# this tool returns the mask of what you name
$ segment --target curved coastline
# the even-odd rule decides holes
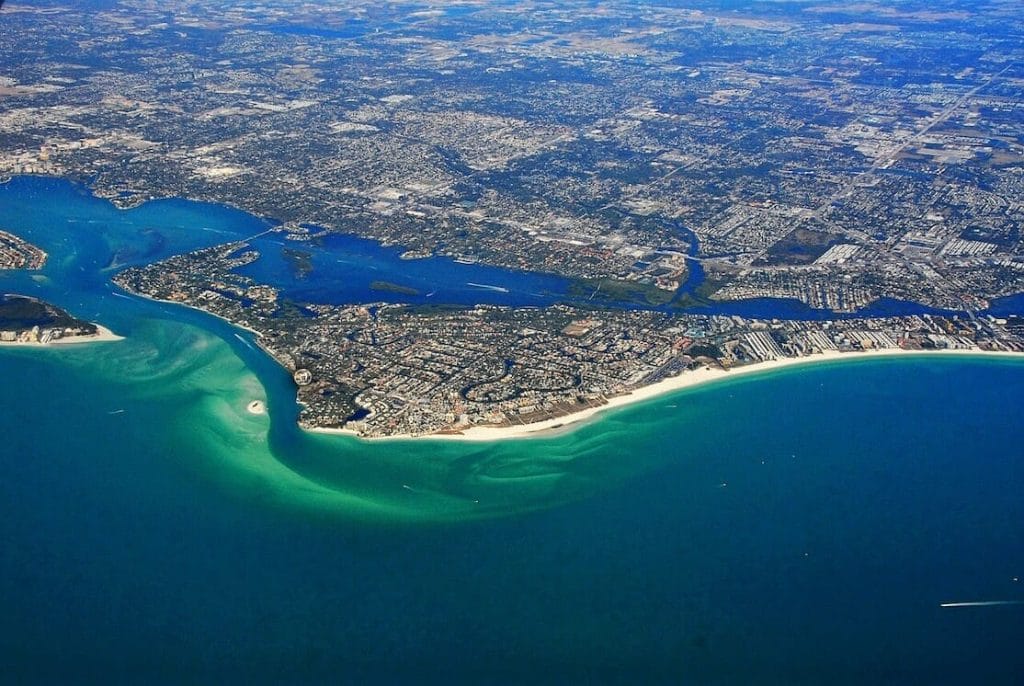
[[[365,437],[349,429],[299,427],[310,433],[347,436],[370,442],[404,440],[408,441],[433,440],[464,442],[491,442],[511,440],[549,438],[573,431],[597,419],[605,413],[693,388],[750,376],[766,376],[790,368],[888,358],[964,357],[1015,359],[1024,362],[1024,353],[975,349],[933,350],[911,350],[887,348],[867,351],[843,352],[830,351],[798,357],[785,358],[727,369],[707,367],[681,374],[609,399],[605,404],[537,422],[513,426],[498,426],[478,425],[456,432],[378,437]]]
[[[1024,357],[1022,353],[1005,353],[978,349],[933,351],[892,349],[842,353],[832,352],[746,365],[729,369],[703,368],[635,389],[630,392],[607,398],[605,404],[537,422],[511,426],[476,425],[457,431],[416,435],[401,435],[369,438],[351,430],[298,426],[305,432],[317,434],[338,434],[369,442],[376,441],[429,439],[433,440],[487,442],[526,438],[545,438],[564,432],[571,432],[602,413],[631,405],[666,394],[710,383],[757,374],[767,374],[782,368],[835,361],[844,362],[881,356],[912,355],[926,356],[953,355],[1000,355]],[[273,361],[273,355],[263,346],[258,332],[209,311],[184,303],[157,300],[142,294],[115,292],[115,297],[132,297],[172,306],[179,305],[227,323],[234,329],[252,334],[252,344]],[[210,201],[171,197],[166,199],[148,199],[144,206],[155,200],[175,200],[213,207],[222,207],[251,216],[262,225],[264,231],[274,228],[274,220],[245,212],[242,208]],[[95,193],[88,185],[75,180],[45,175],[36,178],[66,182],[70,187],[80,189],[96,200],[109,204],[120,213],[129,210]],[[103,329],[108,335],[69,338],[51,342],[64,345],[120,339],[107,329]],[[11,346],[46,347],[41,344],[7,343]],[[249,341],[238,337],[248,346]],[[264,227],[268,223],[272,224],[270,229]]]
[[[843,364],[881,358],[965,357],[1015,359],[1024,361],[1024,353],[976,348],[935,350],[890,348],[846,352],[832,351],[814,353],[798,357],[788,357],[729,368],[704,366],[610,398],[602,405],[588,407],[572,413],[525,424],[507,426],[477,425],[461,429],[419,435],[405,434],[369,437],[347,428],[309,427],[297,422],[296,429],[310,434],[328,436],[342,436],[362,442],[375,443],[394,441],[440,441],[474,443],[489,443],[527,439],[547,439],[574,432],[584,426],[600,419],[606,413],[690,389],[757,375],[767,376],[783,370],[814,365]],[[250,335],[259,351],[284,371],[289,371],[263,346],[260,332],[209,311],[185,303],[159,300],[142,294],[122,292],[120,296],[173,306],[181,306],[199,314],[212,317]],[[259,414],[272,412],[264,406]]]
[[[53,262],[46,274],[54,281],[31,291],[71,310],[111,318],[110,326],[129,337],[123,346],[82,346],[68,354],[10,350],[17,356],[31,356],[89,371],[84,377],[99,383],[115,382],[94,422],[97,427],[127,439],[149,420],[158,424],[168,447],[164,461],[199,475],[218,494],[277,508],[352,521],[408,525],[487,519],[549,508],[604,492],[648,469],[706,448],[707,434],[691,419],[717,398],[732,394],[726,381],[738,378],[737,396],[759,396],[783,376],[802,378],[799,365],[850,366],[862,359],[866,375],[878,366],[866,358],[882,355],[942,356],[941,352],[886,351],[807,356],[725,370],[698,370],[612,398],[599,407],[530,425],[498,428],[480,426],[455,434],[359,440],[352,432],[305,431],[295,420],[295,392],[286,370],[260,344],[259,335],[213,313],[184,304],[124,293],[109,284],[109,277],[82,279],[79,274],[108,264],[109,245],[98,242],[81,248],[59,244],[51,253],[71,252],[69,260]],[[138,412],[107,414],[127,406],[126,397],[146,398]],[[145,220],[154,225],[191,223],[175,214]],[[56,291],[56,285],[82,287],[87,295],[72,299]],[[266,412],[257,415],[248,409],[253,400],[262,400]],[[102,224],[102,216],[83,213],[78,220]],[[134,234],[126,232],[117,239],[133,246]],[[49,226],[60,217],[31,220]],[[955,354],[985,356],[979,349]],[[678,395],[678,409],[665,408]],[[697,389],[683,399],[682,390]]]

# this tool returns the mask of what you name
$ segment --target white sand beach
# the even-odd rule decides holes
[[[417,436],[401,435],[382,437],[360,437],[367,440],[424,439],[466,441],[489,441],[546,437],[577,428],[587,421],[604,412],[676,391],[715,382],[792,367],[833,362],[844,362],[883,357],[906,356],[991,356],[1010,357],[1024,360],[1024,354],[1004,351],[988,351],[979,349],[949,350],[907,350],[894,348],[846,352],[831,351],[799,357],[789,357],[726,369],[706,367],[684,373],[609,399],[607,403],[565,415],[527,424],[507,426],[476,425],[454,432],[436,433]],[[310,428],[311,432],[359,437],[357,433],[348,429]]]
[[[78,344],[104,342],[111,342],[125,340],[122,336],[117,335],[107,328],[101,325],[96,324],[97,331],[94,335],[72,336],[64,337],[45,342],[0,341],[0,346],[7,347],[37,347],[62,346]]]

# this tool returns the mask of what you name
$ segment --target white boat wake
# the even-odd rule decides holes
[[[509,292],[508,288],[497,286],[492,285],[469,282],[468,281],[466,285],[477,288],[482,289],[505,293]]]

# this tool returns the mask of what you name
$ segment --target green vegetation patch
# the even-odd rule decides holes
[[[312,261],[312,254],[308,252],[291,248],[283,248],[282,255],[289,268],[298,280],[302,280],[306,278],[313,272],[314,268]]]
[[[375,280],[370,283],[370,289],[373,291],[383,292],[411,296],[416,296],[420,294],[420,291],[414,288],[387,281],[379,280]]]
[[[812,263],[833,246],[843,241],[843,237],[835,234],[801,228],[797,228],[769,247],[765,257],[754,262],[755,265],[802,265]]]
[[[571,296],[590,298],[594,301],[612,301],[657,306],[670,302],[676,293],[661,289],[654,285],[609,278],[602,279],[576,279],[570,285],[568,291]]]
[[[687,354],[693,357],[705,357],[717,359],[722,358],[722,352],[716,345],[709,343],[705,343],[703,344],[695,344],[686,350]]]
[[[31,297],[12,295],[0,296],[0,330],[15,331],[30,329],[35,326],[43,328],[81,328],[95,333],[95,326],[90,323],[76,319],[62,309]]]
[[[673,309],[684,310],[708,306],[712,304],[712,295],[724,285],[724,281],[707,278],[690,292],[681,294],[672,302],[671,306]]]

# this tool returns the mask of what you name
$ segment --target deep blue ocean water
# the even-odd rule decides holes
[[[3,399],[2,428],[5,444],[0,485],[0,646],[7,674],[53,683],[230,679],[269,682],[435,683],[472,682],[777,683],[1020,683],[1024,607],[942,609],[942,601],[1024,599],[1024,514],[1020,411],[1024,395],[1024,368],[1020,364],[935,360],[850,364],[710,388],[613,416],[627,431],[574,468],[599,479],[609,461],[624,467],[652,450],[660,457],[606,490],[541,512],[469,523],[366,523],[265,502],[260,481],[226,490],[179,454],[202,447],[165,436],[159,404],[131,403],[131,422],[104,421],[94,406],[117,403],[113,389],[50,357],[0,356],[4,380],[27,394]],[[675,411],[677,418],[646,426],[646,415]]]
[[[645,402],[558,437],[500,444],[374,443],[305,434],[294,428],[294,402],[287,376],[226,324],[201,313],[117,295],[106,268],[257,233],[266,223],[216,206],[163,200],[126,213],[54,181],[18,180],[0,188],[0,226],[40,243],[52,256],[42,275],[0,275],[0,290],[33,293],[114,328],[126,341],[58,350],[0,349],[0,659],[5,683],[704,683],[739,684],[1020,683],[1024,672],[1024,605],[942,609],[944,601],[1024,600],[1024,361],[931,357],[855,361],[746,377]],[[270,418],[246,415],[244,405],[253,396],[268,400]]]

